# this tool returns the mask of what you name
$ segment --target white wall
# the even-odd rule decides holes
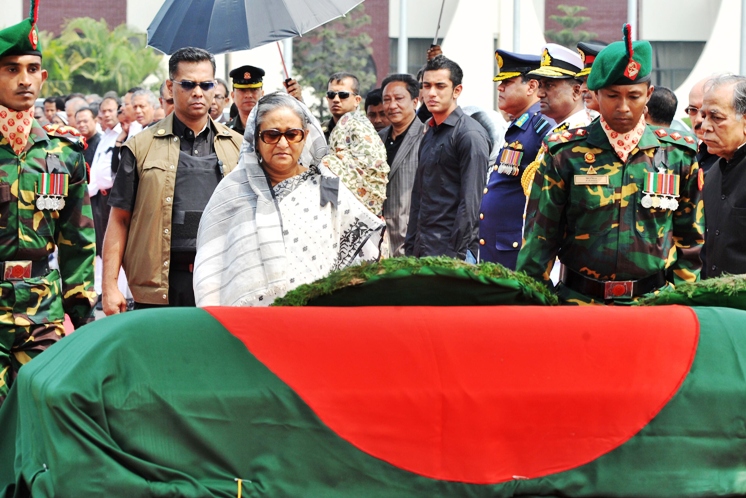
[[[2,15],[0,18],[0,29],[11,26],[20,22],[27,17],[28,12],[23,12],[23,7],[22,0],[2,0]]]
[[[642,0],[639,12],[641,21],[640,26],[640,38],[652,41],[708,41],[720,9],[721,0]]]
[[[434,38],[441,6],[443,6],[443,14],[438,35],[441,40],[449,27],[460,0],[445,0],[444,6],[442,0],[408,0],[407,27],[409,38]],[[399,38],[400,16],[400,0],[389,0],[389,36],[393,38]],[[484,0],[481,4],[493,3],[493,0]]]
[[[679,103],[679,110],[677,117],[685,116],[683,110],[688,104],[688,94],[693,85],[700,80],[717,73],[728,72],[738,74],[740,70],[740,42],[741,0],[722,0],[712,33],[699,60],[690,75],[679,88],[675,90]]]

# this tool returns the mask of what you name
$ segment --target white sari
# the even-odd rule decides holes
[[[206,207],[199,228],[194,273],[194,289],[197,306],[265,306],[295,287],[318,279],[358,261],[377,259],[384,222],[369,212],[327,167],[317,166],[327,148],[318,122],[303,104],[298,103],[311,122],[301,162],[309,166],[309,170],[272,187],[260,165],[254,147],[256,108],[249,116],[238,166],[219,184]]]

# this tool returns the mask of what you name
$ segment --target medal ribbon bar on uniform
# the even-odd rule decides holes
[[[518,175],[520,171],[520,163],[524,152],[507,148],[502,151],[499,165],[497,169],[498,173],[514,176]]]
[[[679,196],[680,180],[679,176],[677,175],[661,173],[648,172],[644,184],[644,193],[677,197]]]
[[[42,173],[40,176],[39,194],[45,196],[68,196],[69,176],[65,174],[56,174]]]

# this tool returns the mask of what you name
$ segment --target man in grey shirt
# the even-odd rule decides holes
[[[457,103],[457,99],[461,92],[463,73],[458,64],[441,55],[429,60],[424,70],[422,96],[432,117],[425,125],[427,130],[421,142],[419,152],[419,163],[413,188],[409,222],[405,244],[405,254],[418,257],[443,255],[474,262],[478,244],[478,215],[489,163],[490,143],[484,128],[476,121],[464,113]]]

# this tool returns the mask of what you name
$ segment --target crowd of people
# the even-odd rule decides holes
[[[746,273],[746,257],[740,245],[745,205],[739,188],[746,136],[746,78],[730,75],[707,78],[693,88],[687,110],[695,133],[670,128],[678,102],[672,91],[651,85],[652,53],[649,42],[626,39],[607,45],[579,43],[576,51],[550,42],[539,55],[496,51],[499,114],[459,107],[463,75],[459,65],[432,46],[418,75],[391,74],[363,100],[356,75],[345,72],[330,74],[326,96],[331,119],[322,125],[304,104],[300,82],[288,79],[283,90],[264,95],[263,69],[246,65],[230,71],[230,83],[216,78],[214,55],[195,47],[175,51],[158,96],[147,88],[132,88],[121,98],[114,93],[46,98],[42,106],[34,105],[46,76],[33,17],[2,31],[0,50],[0,213],[2,305],[8,310],[0,319],[0,403],[20,366],[64,335],[65,312],[76,327],[88,322],[97,303],[107,315],[138,309],[166,306],[267,305],[293,288],[359,262],[399,256],[447,256],[469,262],[491,262],[522,271],[555,290],[565,303],[623,304],[677,284],[728,273]]]

